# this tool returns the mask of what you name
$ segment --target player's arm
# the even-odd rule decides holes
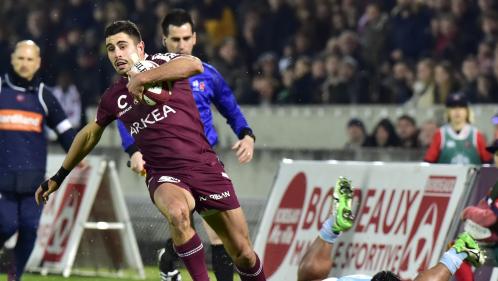
[[[440,263],[438,263],[438,264],[431,268],[425,271],[420,273],[415,279],[415,281],[449,281],[452,276],[451,272],[449,270],[444,264]]]
[[[51,91],[42,84],[40,87],[42,87],[41,96],[41,100],[46,108],[47,120],[47,125],[51,128],[57,133],[59,142],[66,152],[68,151],[74,138],[76,134],[76,130],[73,128],[62,107]]]
[[[181,80],[200,73],[203,72],[202,62],[194,56],[167,53],[165,54],[157,54],[152,57],[152,60],[160,63],[160,66],[144,72],[137,73],[129,72],[129,78],[127,86],[128,91],[137,97],[140,97],[145,85],[163,81],[172,81]]]
[[[236,134],[239,140],[232,147],[236,152],[236,154],[240,163],[247,163],[252,160],[254,149],[254,145],[256,138],[253,132],[243,114],[236,100],[235,96],[224,79],[218,72],[213,69],[210,73],[214,83],[214,90],[213,88],[214,95],[213,102],[218,110],[225,118],[235,134]]]
[[[164,60],[168,63],[162,63],[159,67],[143,72],[137,74],[134,77],[137,81],[141,85],[163,81],[172,81],[185,79],[189,77],[203,72],[204,71],[202,63],[198,58],[193,56],[187,55],[177,55],[173,56],[169,56],[169,60]]]
[[[35,198],[38,205],[43,201],[47,201],[50,194],[57,190],[65,178],[78,163],[91,152],[100,139],[105,127],[102,127],[95,122],[91,122],[78,132],[69,150],[59,171],[52,177],[41,184],[36,191]]]
[[[122,141],[122,147],[125,152],[130,156],[130,167],[134,172],[139,173],[144,173],[144,166],[145,162],[143,160],[143,156],[139,150],[133,138],[128,131],[124,125],[121,120],[117,120],[117,124],[119,133]]]
[[[138,151],[138,147],[137,147],[133,138],[128,131],[121,120],[116,121],[121,140],[121,145],[124,151],[130,155],[130,158],[134,152]]]

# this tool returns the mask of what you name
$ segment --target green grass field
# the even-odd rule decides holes
[[[43,276],[36,274],[24,274],[22,280],[25,281],[62,281],[66,280],[75,281],[99,281],[134,280],[138,279],[124,278],[88,277],[74,276],[68,277],[70,278],[65,278],[60,275],[53,275]],[[151,266],[145,268],[146,274],[146,281],[159,281],[159,272],[157,267],[149,267]],[[182,277],[182,281],[192,281],[192,280],[186,270],[182,269],[181,272]],[[6,274],[0,274],[0,280],[6,280]],[[210,271],[210,279],[214,281],[215,279],[214,274]],[[240,281],[240,277],[235,276],[234,281]]]

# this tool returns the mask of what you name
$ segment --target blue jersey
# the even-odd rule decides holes
[[[0,160],[0,172],[4,174],[9,172],[30,171],[36,170],[45,172],[47,153],[47,140],[45,136],[45,126],[51,127],[59,136],[59,140],[66,150],[68,150],[76,134],[59,103],[48,88],[42,83],[28,81],[10,73],[0,77]]]
[[[203,62],[204,72],[189,78],[190,84],[195,101],[200,114],[201,120],[204,126],[204,131],[210,145],[213,147],[218,143],[218,136],[213,124],[213,115],[210,107],[213,103],[220,113],[226,118],[228,123],[236,135],[240,138],[244,130],[251,130],[245,118],[242,113],[233,93],[219,72],[212,66]],[[134,140],[126,129],[122,122],[118,120],[117,123],[122,142],[122,146],[126,150],[134,144]]]

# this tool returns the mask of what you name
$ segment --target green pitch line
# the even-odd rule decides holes
[[[24,274],[22,280],[25,281],[91,281],[126,281],[135,281],[138,279],[126,278],[118,278],[96,277],[88,277],[72,276],[68,278],[65,278],[60,275],[53,275],[43,276],[36,274]],[[159,272],[157,267],[152,267],[148,266],[150,267],[145,267],[146,277],[145,281],[155,281],[159,280]],[[189,275],[185,269],[181,269],[182,281],[192,281]],[[216,280],[214,273],[210,270],[209,275],[211,280]],[[0,274],[0,280],[6,280],[6,274]],[[237,274],[233,281],[241,281]]]

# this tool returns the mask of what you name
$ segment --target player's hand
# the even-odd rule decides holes
[[[130,161],[130,167],[133,171],[142,175],[146,172],[145,171],[144,167],[145,161],[143,160],[143,156],[141,152],[139,151],[137,151],[131,156]]]
[[[42,203],[46,203],[48,201],[49,197],[50,194],[56,191],[59,187],[55,181],[48,179],[42,183],[37,189],[35,193],[35,199],[38,206]]]
[[[254,151],[254,140],[251,136],[245,135],[244,138],[238,141],[233,145],[232,150],[235,150],[239,161],[239,163],[244,164],[249,162],[252,160]]]
[[[139,73],[136,73],[132,71],[131,71],[127,73],[129,79],[127,85],[128,92],[131,93],[136,100],[141,101],[142,101],[144,88],[143,84],[140,79]]]

